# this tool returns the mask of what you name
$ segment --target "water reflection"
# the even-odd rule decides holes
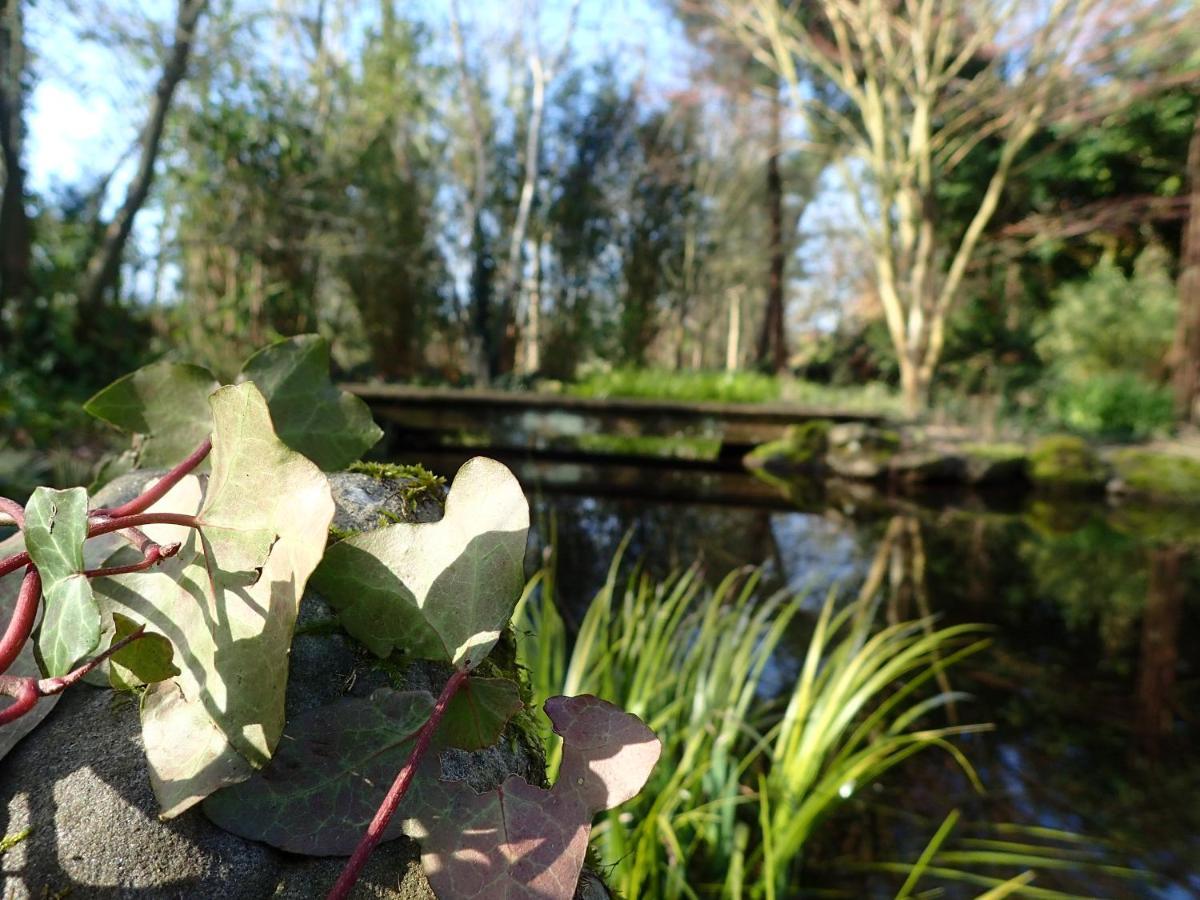
[[[971,496],[888,497],[838,485],[791,485],[781,495],[742,475],[653,471],[573,472],[573,479],[512,460],[533,499],[536,541],[557,541],[559,591],[574,622],[603,581],[622,536],[632,533],[628,557],[661,574],[701,558],[711,579],[746,563],[765,566],[767,585],[807,592],[814,608],[831,588],[848,597],[863,592],[876,599],[888,623],[934,614],[940,623],[981,622],[994,626],[994,648],[941,676],[943,690],[967,691],[974,698],[946,711],[949,716],[996,723],[995,733],[969,739],[964,748],[979,770],[988,793],[977,796],[950,760],[921,754],[866,804],[847,810],[845,823],[826,831],[836,845],[813,849],[826,856],[915,859],[931,829],[912,828],[911,815],[937,820],[955,806],[969,819],[1070,829],[1113,842],[1114,856],[1163,874],[1155,885],[1093,878],[1090,892],[1105,897],[1200,897],[1200,763],[1197,740],[1200,555],[1200,517],[1191,511]],[[808,636],[800,627],[772,682],[792,677]],[[451,475],[457,460],[434,460],[433,467]],[[1054,872],[1039,872],[1038,885],[1056,887]]]

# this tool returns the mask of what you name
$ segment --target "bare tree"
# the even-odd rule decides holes
[[[524,149],[523,176],[516,217],[510,237],[500,313],[501,321],[507,325],[513,317],[517,306],[517,296],[522,280],[522,251],[527,237],[530,213],[541,168],[540,146],[547,91],[566,61],[578,17],[581,0],[573,0],[568,14],[567,25],[557,52],[547,60],[540,32],[540,5],[535,3],[531,14],[532,34],[528,41],[528,65],[530,72],[529,118]],[[538,314],[529,311],[526,318],[534,321]],[[537,353],[535,349],[529,356],[536,359]]]
[[[20,0],[0,0],[0,151],[3,161],[5,179],[0,209],[0,309],[12,301],[19,302],[30,291],[31,229],[25,206],[25,171],[23,165],[25,47],[23,36],[23,18]]]
[[[814,135],[833,134],[843,149],[839,166],[871,243],[875,280],[898,361],[906,406],[913,414],[924,408],[944,344],[946,323],[1019,154],[1040,129],[1081,125],[1147,94],[1193,77],[1168,74],[1181,57],[1170,50],[1198,28],[1195,6],[1164,0],[859,0],[726,0],[719,14],[761,61],[774,67],[792,88],[796,107],[806,113]],[[940,227],[935,187],[986,140],[994,149],[984,188],[965,227],[956,235]],[[809,76],[834,90],[813,89]]]
[[[185,76],[199,20],[209,0],[179,0],[173,30],[173,39],[166,55],[150,106],[149,116],[139,138],[139,156],[136,170],[121,205],[105,230],[99,245],[89,261],[79,295],[80,305],[85,310],[97,309],[104,293],[115,281],[126,244],[132,231],[134,219],[146,201],[152,184],[163,132],[174,94]]]

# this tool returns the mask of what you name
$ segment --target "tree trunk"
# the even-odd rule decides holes
[[[104,292],[115,282],[122,256],[132,230],[134,219],[149,194],[167,115],[175,92],[185,75],[198,22],[208,0],[179,0],[174,30],[174,39],[155,89],[148,120],[141,134],[138,166],[121,206],[105,230],[100,246],[88,264],[79,296],[82,327],[89,327],[88,316],[99,307]]]
[[[775,84],[770,103],[770,144],[767,168],[767,200],[769,219],[769,261],[766,308],[757,348],[757,363],[777,373],[785,369],[787,362],[784,304],[785,249],[783,231],[783,189],[779,163],[782,138],[782,102],[779,86]]]
[[[0,310],[4,310],[13,301],[18,307],[15,326],[9,336],[7,328],[0,328],[0,349],[7,349],[10,338],[20,334],[20,305],[28,298],[32,288],[31,275],[31,228],[24,203],[25,187],[25,173],[22,162],[23,142],[23,75],[25,59],[22,12],[20,0],[0,0],[0,144],[5,174],[3,196],[0,202]],[[8,317],[0,317],[1,323]]]
[[[1187,162],[1187,174],[1189,186],[1189,215],[1183,231],[1178,284],[1178,314],[1173,359],[1173,377],[1177,410],[1180,420],[1193,423],[1200,423],[1200,117],[1198,115],[1189,147]]]
[[[741,324],[741,296],[737,288],[728,290],[729,302],[729,314],[725,366],[727,372],[733,372],[738,370],[740,366]]]
[[[929,373],[919,364],[911,359],[902,347],[898,354],[903,407],[907,416],[915,418],[924,413],[928,408],[930,387]]]

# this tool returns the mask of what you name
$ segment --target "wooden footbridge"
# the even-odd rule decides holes
[[[742,456],[758,444],[780,437],[787,426],[817,419],[845,422],[876,423],[884,417],[874,414],[807,407],[786,403],[742,404],[621,398],[592,398],[557,394],[473,389],[432,388],[384,384],[348,384],[343,386],[366,401],[386,435],[384,451],[440,451],[482,448],[495,455],[522,456],[567,461],[670,465],[676,467],[723,467],[739,464]]]

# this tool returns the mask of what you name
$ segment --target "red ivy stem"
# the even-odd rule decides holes
[[[135,641],[145,636],[145,626],[141,625],[135,631],[113,644],[105,651],[84,663],[66,675],[38,680],[37,685],[40,696],[47,696],[59,693],[82,679],[90,672],[110,657]]]
[[[206,458],[212,448],[212,441],[210,436],[204,440],[193,452],[143,493],[126,503],[114,508],[102,508],[91,511],[90,516],[94,518],[118,518],[130,516],[143,512],[168,493],[172,487],[193,470]]]
[[[443,688],[429,717],[418,734],[417,740],[406,762],[397,775],[390,789],[336,883],[327,896],[327,900],[346,900],[359,877],[370,855],[381,839],[391,819],[408,789],[449,704],[469,674],[466,670],[456,670]]]
[[[100,519],[92,522],[88,530],[88,538],[104,534],[140,526],[154,524],[169,524],[195,528],[201,525],[195,515],[187,514],[159,512],[160,513],[143,513],[133,514],[117,518]]]
[[[88,578],[105,577],[140,572],[145,570],[175,555],[181,547],[180,543],[173,543],[166,545],[160,545],[156,543],[151,543],[143,548],[144,556],[142,561],[137,563],[114,567],[85,570],[82,574]],[[134,532],[138,529],[129,529]]]
[[[10,517],[17,528],[23,528],[24,524],[24,509],[19,503],[6,497],[0,497],[0,512]]]
[[[142,513],[126,516],[121,518],[101,519],[92,522],[88,531],[89,538],[104,534],[150,524],[171,524],[195,528],[199,527],[200,523],[194,515],[171,513]],[[0,560],[0,578],[30,563],[29,552],[22,552]]]
[[[24,566],[29,565],[31,561],[28,552],[23,551],[0,560],[0,577],[8,574]]]
[[[36,681],[31,678],[19,680],[12,688],[11,692],[7,690],[2,692],[14,697],[14,702],[8,706],[0,710],[0,726],[6,725],[26,714],[35,706],[39,699]]]
[[[13,663],[31,634],[36,617],[41,593],[41,580],[37,569],[31,565],[27,570],[21,585],[13,614],[6,631],[0,641],[0,673],[5,672]]]
[[[112,644],[107,650],[63,676],[42,679],[0,676],[0,695],[13,696],[14,702],[0,711],[0,727],[30,712],[40,698],[57,694],[81,680],[101,663],[134,641],[145,636],[144,625],[126,637]]]

